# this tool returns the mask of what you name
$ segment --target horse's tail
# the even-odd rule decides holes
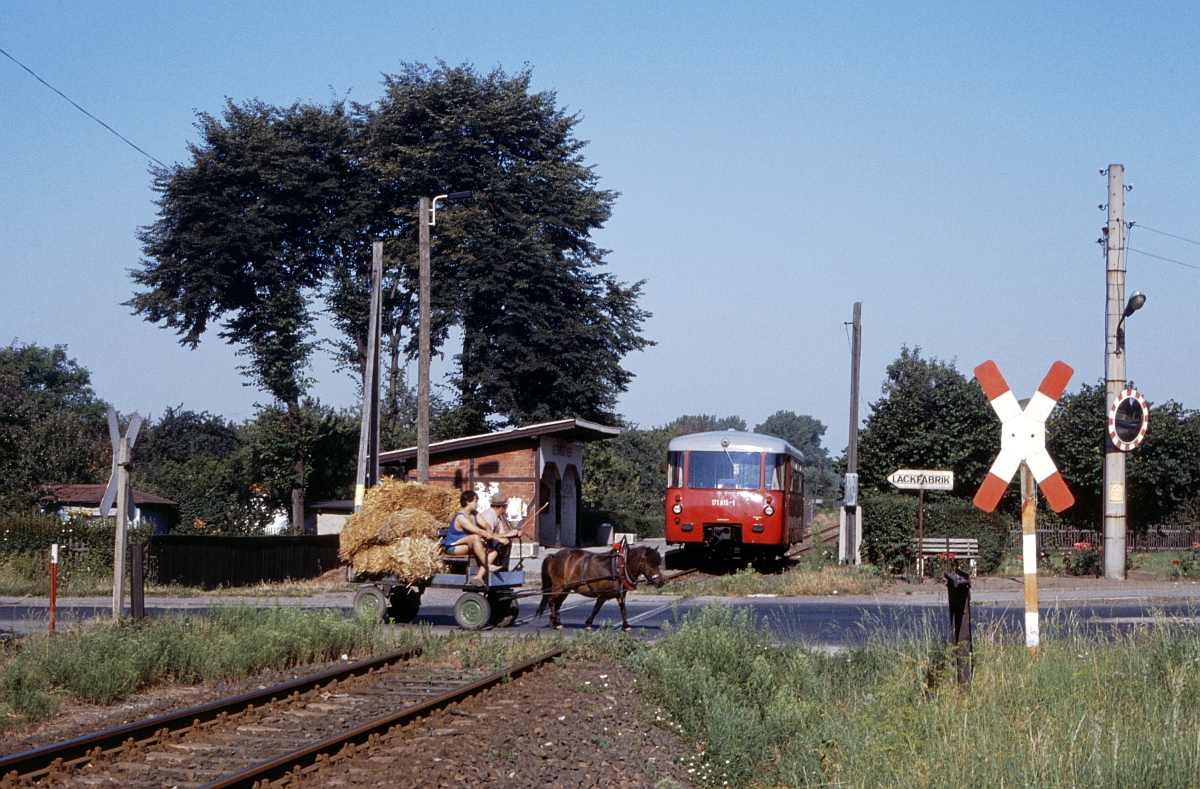
[[[549,593],[553,587],[549,565],[552,557],[548,556],[542,563],[541,567],[542,585],[543,594],[537,611],[533,618],[538,620],[544,612],[548,604],[549,598]]]

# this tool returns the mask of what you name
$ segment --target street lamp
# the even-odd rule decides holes
[[[435,224],[437,200],[455,200],[473,197],[474,192],[469,190],[428,197],[421,197],[419,204],[419,335],[417,449],[417,481],[424,484],[429,483],[429,432],[430,358],[431,352],[430,329],[430,228]]]
[[[1125,334],[1124,325],[1125,319],[1144,306],[1147,297],[1140,291],[1136,291],[1129,299],[1118,324],[1117,331],[1117,340],[1118,352],[1123,353],[1125,348]]]

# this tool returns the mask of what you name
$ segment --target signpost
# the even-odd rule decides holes
[[[113,453],[112,473],[99,509],[101,517],[107,517],[112,505],[116,503],[116,516],[114,538],[114,570],[112,612],[114,620],[119,620],[123,614],[124,600],[124,574],[128,518],[134,508],[132,493],[129,482],[129,469],[132,451],[143,420],[136,412],[132,415],[125,436],[121,436],[115,410],[111,406],[106,410]]]
[[[1045,447],[1045,422],[1073,374],[1073,369],[1060,361],[1055,362],[1039,386],[1038,391],[1024,405],[1018,402],[993,361],[989,360],[974,369],[975,376],[1002,424],[1001,450],[973,499],[974,505],[987,512],[994,511],[1017,469],[1021,470],[1022,549],[1025,581],[1025,622],[1027,647],[1032,651],[1039,647],[1039,617],[1037,601],[1036,513],[1035,479],[1053,510],[1060,513],[1074,504],[1074,499]]]
[[[901,469],[889,475],[888,482],[901,490],[919,490],[917,572],[920,584],[925,581],[923,520],[924,494],[925,490],[940,490],[949,491],[953,489],[954,476],[952,471]]]

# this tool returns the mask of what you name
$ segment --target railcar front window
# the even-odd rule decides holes
[[[684,468],[682,452],[668,452],[668,475],[667,488],[682,488]]]
[[[759,490],[761,472],[761,454],[755,453],[712,451],[694,451],[690,453],[687,474],[689,488],[727,490]]]

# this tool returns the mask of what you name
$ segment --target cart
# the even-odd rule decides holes
[[[474,557],[445,556],[444,560],[450,572],[440,573],[415,588],[401,583],[392,575],[362,585],[355,596],[353,606],[355,612],[361,615],[404,624],[410,623],[418,615],[422,594],[426,588],[451,588],[463,590],[454,606],[454,618],[459,627],[468,630],[479,630],[487,626],[508,627],[515,622],[519,614],[518,598],[533,594],[541,594],[541,590],[521,592],[526,580],[522,557],[511,571],[507,569],[508,559],[504,563],[505,570],[486,574],[486,586],[468,585],[466,581],[476,573],[477,565]],[[445,528],[439,531],[439,538],[445,538]]]

